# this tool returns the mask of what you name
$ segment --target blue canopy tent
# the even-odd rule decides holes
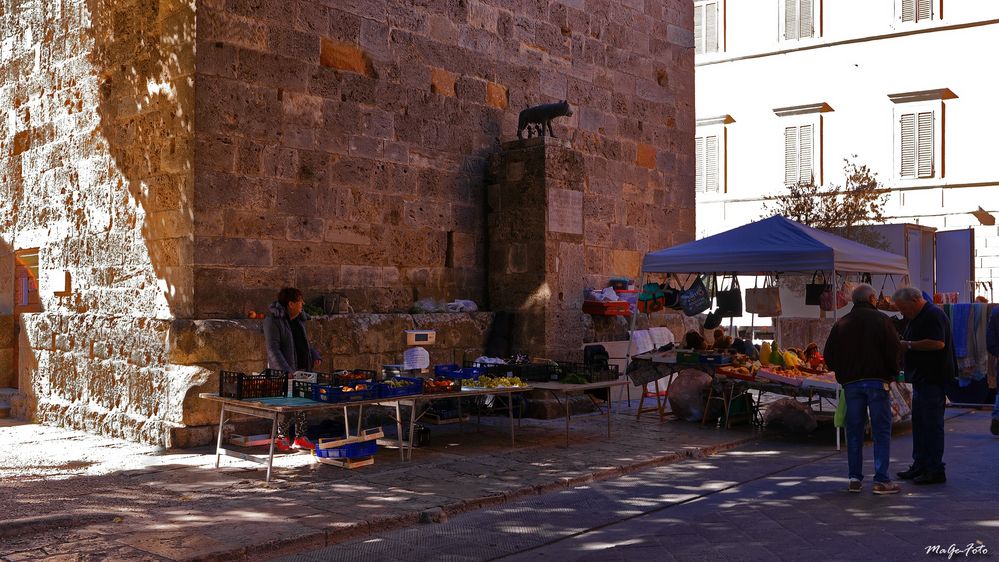
[[[733,274],[750,275],[773,274],[811,274],[817,271],[826,272],[834,280],[838,273],[864,273],[908,276],[907,259],[903,256],[876,249],[850,240],[797,223],[782,216],[774,216],[699,240],[648,253],[644,257],[639,277],[643,286],[649,273],[696,274]],[[637,314],[631,318],[631,332],[635,329]],[[632,344],[629,344],[628,357],[630,362]],[[840,435],[837,430],[837,450]]]
[[[730,274],[755,275],[781,273],[808,274],[821,271],[829,274],[835,280],[837,273],[864,273],[908,276],[907,259],[903,256],[880,250],[822,231],[801,224],[781,216],[774,216],[699,240],[645,254],[639,276],[643,285],[649,273],[698,274]],[[634,331],[637,315],[632,315],[631,330]]]
[[[750,275],[780,272],[811,273],[815,271],[908,275],[907,261],[905,257],[880,250],[825,232],[798,223],[781,216],[774,216],[699,240],[648,253],[643,260],[641,273],[732,273]]]

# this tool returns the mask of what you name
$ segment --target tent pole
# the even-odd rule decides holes
[[[838,304],[837,297],[839,289],[839,285],[838,280],[836,276],[835,266],[832,271],[833,286],[832,288],[833,304],[834,308],[833,313],[833,317],[834,321],[838,319]]]
[[[628,334],[628,342],[625,365],[625,374],[627,374],[628,368],[630,365],[630,359],[632,355],[632,347],[634,343],[633,334],[635,330],[637,319],[639,312],[636,305],[636,310],[631,316],[629,333]],[[639,295],[641,293],[647,280],[647,273],[641,268],[638,277],[640,281]],[[631,408],[630,389],[630,384],[629,382],[628,391],[628,407]],[[644,393],[644,384],[642,390]]]

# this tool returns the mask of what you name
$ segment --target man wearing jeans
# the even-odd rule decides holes
[[[996,363],[996,370],[999,371],[999,305],[993,309],[988,321],[986,337],[987,349],[989,354]],[[999,392],[997,392],[996,401],[992,415],[991,428],[992,435],[999,435]]]
[[[863,443],[867,414],[869,410],[872,430],[875,469],[873,493],[881,495],[899,493],[900,487],[889,479],[889,467],[892,414],[889,399],[889,385],[898,371],[899,339],[891,319],[876,309],[876,291],[869,284],[860,284],[852,293],[853,309],[833,326],[827,339],[823,354],[828,367],[836,373],[836,379],[843,387],[847,405],[846,426],[849,478],[848,491],[858,493],[862,491],[863,469]]]
[[[909,322],[903,333],[904,363],[906,379],[913,384],[912,410],[913,463],[908,470],[897,473],[900,479],[912,479],[916,485],[945,483],[944,440],[945,384],[957,373],[957,365],[949,319],[941,309],[925,299],[919,290],[911,287],[904,287],[897,290],[892,298],[901,313]]]

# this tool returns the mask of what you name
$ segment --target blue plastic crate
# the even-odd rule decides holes
[[[377,440],[371,440],[356,443],[352,443],[339,447],[328,449],[322,449],[316,448],[315,453],[317,457],[326,458],[340,458],[353,459],[372,456],[377,453]]]
[[[378,398],[388,398],[401,396],[414,395],[422,393],[423,387],[423,379],[418,378],[400,377],[394,377],[394,380],[399,380],[409,382],[409,385],[401,387],[393,387],[384,382],[378,383],[377,388]]]
[[[341,386],[321,385],[314,385],[313,395],[312,399],[319,402],[336,403],[370,400],[378,398],[378,392],[376,386],[372,384],[367,388],[363,390],[347,391],[343,391]]]
[[[456,364],[446,364],[442,365],[436,365],[434,368],[434,374],[437,376],[445,376],[450,378],[454,378],[455,374],[462,370],[460,366]]]
[[[727,354],[700,354],[700,362],[705,364],[720,365],[730,364],[732,361],[732,356]]]

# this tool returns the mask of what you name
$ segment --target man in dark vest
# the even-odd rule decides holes
[[[945,482],[944,435],[945,385],[957,372],[956,359],[949,319],[941,309],[925,299],[920,290],[910,287],[904,287],[897,290],[893,296],[894,302],[908,323],[902,335],[903,361],[907,381],[913,384],[912,409],[913,462],[908,470],[898,473],[899,478],[912,480],[916,484],[936,484]]]

